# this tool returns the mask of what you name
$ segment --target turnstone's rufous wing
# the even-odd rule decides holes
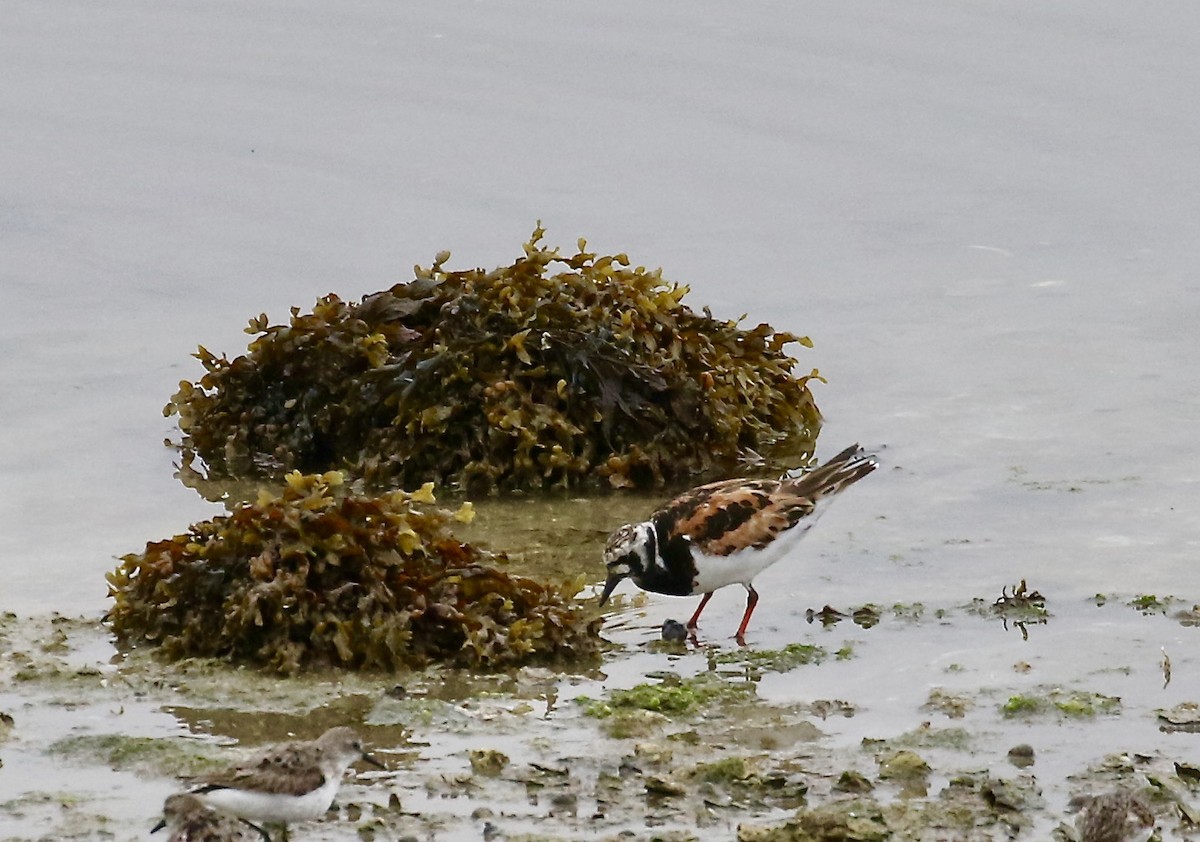
[[[835,495],[873,470],[878,464],[855,444],[823,465],[796,478],[777,480],[732,479],[700,486],[677,497],[651,515],[651,520],[664,525],[667,536],[687,538],[700,551],[709,555],[725,556],[748,548],[763,549],[782,533],[814,513],[822,501]]]

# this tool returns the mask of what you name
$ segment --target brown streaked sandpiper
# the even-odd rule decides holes
[[[152,834],[166,827],[169,833],[168,842],[254,842],[260,839],[270,842],[269,836],[260,828],[247,822],[213,811],[194,794],[186,792],[173,794],[166,799],[163,806],[163,819],[151,829]]]
[[[193,794],[218,811],[252,822],[271,822],[285,825],[292,822],[313,820],[321,817],[331,806],[345,772],[355,761],[362,760],[382,768],[382,764],[365,752],[359,738],[351,728],[340,726],[329,729],[316,740],[293,742],[274,746],[229,769],[195,778]]]

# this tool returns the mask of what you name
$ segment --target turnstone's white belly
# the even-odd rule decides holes
[[[789,530],[762,549],[750,547],[724,556],[707,554],[694,547],[692,551],[696,572],[692,594],[709,593],[722,587],[734,584],[749,585],[756,576],[768,567],[787,556],[812,525],[806,523]]]

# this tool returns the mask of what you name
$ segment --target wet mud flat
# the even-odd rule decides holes
[[[1200,813],[1200,683],[1193,654],[1196,614],[1189,600],[1111,595],[1052,606],[1012,604],[1006,617],[987,599],[956,605],[851,606],[797,613],[784,638],[770,630],[744,649],[720,636],[723,613],[709,619],[714,637],[683,643],[663,643],[658,628],[682,603],[638,598],[619,605],[605,634],[613,644],[600,663],[574,673],[537,666],[486,676],[438,668],[405,674],[310,673],[287,679],[204,659],[164,664],[147,651],[117,655],[99,618],[4,615],[0,622],[0,839],[147,839],[166,795],[185,786],[181,778],[225,765],[244,749],[291,737],[312,738],[334,723],[355,725],[386,770],[355,769],[324,821],[292,827],[292,839],[748,839],[1075,839],[1069,801],[1116,792],[1127,794],[1130,838],[1193,838]]]

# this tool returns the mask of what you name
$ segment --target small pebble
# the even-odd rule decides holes
[[[1027,744],[1019,744],[1009,749],[1008,754],[1008,761],[1014,766],[1021,768],[1025,768],[1033,765],[1035,761],[1035,753],[1033,747]]]
[[[663,624],[661,635],[663,640],[675,642],[685,640],[687,636],[687,630],[685,625],[674,619],[666,619]]]

